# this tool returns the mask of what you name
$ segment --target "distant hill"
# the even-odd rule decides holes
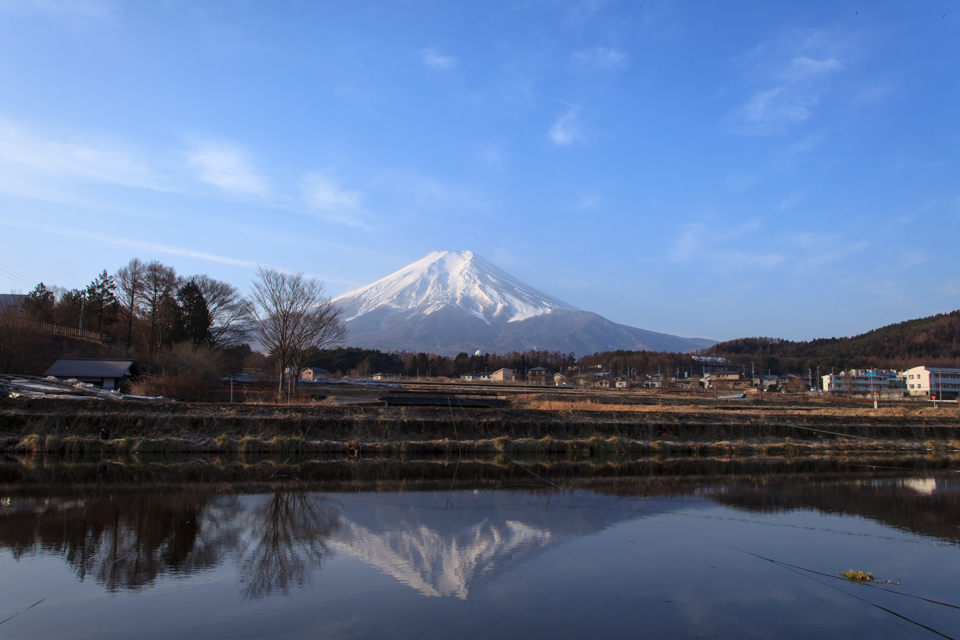
[[[821,339],[797,342],[773,338],[745,338],[717,343],[705,351],[706,355],[724,357],[741,364],[753,363],[764,368],[795,370],[814,367],[843,369],[868,366],[902,368],[924,364],[955,367],[960,366],[960,310],[948,313],[889,325],[852,337]]]

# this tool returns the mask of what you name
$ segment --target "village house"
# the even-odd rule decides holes
[[[700,383],[704,389],[723,389],[727,390],[734,389],[744,389],[752,386],[752,381],[748,379],[742,378],[740,374],[735,372],[723,372],[721,373],[709,373],[700,378]]]
[[[527,370],[527,382],[531,384],[543,385],[554,384],[555,372],[543,367],[537,367]]]
[[[315,382],[326,377],[328,373],[325,369],[314,367],[308,367],[302,371],[300,378],[301,381],[308,382]]]
[[[493,381],[503,382],[504,381],[511,381],[515,380],[516,375],[513,369],[506,368],[502,368],[494,372],[489,375],[489,379]]]
[[[60,358],[46,371],[45,376],[53,376],[60,379],[75,379],[81,382],[89,383],[107,390],[119,389],[121,385],[138,373],[133,359],[99,359],[77,358]]]
[[[400,375],[395,373],[375,373],[372,377],[373,380],[378,381],[395,381],[400,379]]]

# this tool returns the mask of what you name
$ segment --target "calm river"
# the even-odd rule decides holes
[[[486,467],[447,464],[445,473],[425,483],[422,465],[391,465],[389,474],[310,482],[276,472],[253,483],[227,461],[201,462],[199,480],[163,479],[157,470],[65,462],[20,460],[6,463],[0,501],[0,638],[485,638],[735,638],[960,637],[960,481],[953,461],[869,464],[839,469],[709,475],[621,473],[613,462],[587,484],[533,465],[507,478],[483,479]],[[849,569],[873,572],[873,584],[854,584],[838,575]],[[501,460],[489,468],[515,466]]]

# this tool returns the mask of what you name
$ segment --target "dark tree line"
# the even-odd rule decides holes
[[[854,337],[818,339],[809,341],[792,341],[775,338],[745,338],[719,343],[706,351],[707,355],[725,357],[739,364],[753,364],[764,369],[799,371],[820,367],[821,372],[866,367],[903,369],[923,364],[955,367],[960,365],[960,310],[949,313],[888,325]]]
[[[543,367],[557,371],[563,370],[575,364],[576,360],[573,353],[542,351],[511,352],[504,354],[490,354],[472,355],[462,352],[453,358],[425,352],[414,353],[402,351],[382,352],[378,350],[348,347],[318,351],[308,362],[308,366],[322,368],[333,374],[340,374],[364,377],[377,373],[401,374],[408,377],[456,377],[468,373],[492,372],[502,368],[512,368],[522,376],[530,368]]]
[[[211,376],[224,361],[245,357],[242,347],[249,333],[251,305],[234,286],[203,275],[182,277],[171,267],[156,261],[145,263],[135,258],[111,275],[104,269],[87,287],[74,289],[39,284],[27,294],[20,308],[2,310],[3,314],[12,318],[95,332],[106,338],[113,355],[122,355],[136,358],[142,372],[176,370],[187,366]],[[10,366],[22,370],[44,368],[52,363],[39,363],[33,368],[23,357],[5,357]],[[31,349],[37,354],[44,335],[21,321],[19,332],[31,331]],[[232,365],[239,368],[239,361]]]

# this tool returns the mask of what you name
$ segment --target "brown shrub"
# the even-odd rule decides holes
[[[181,400],[197,400],[204,399],[207,393],[207,386],[203,379],[196,374],[188,373],[182,373],[170,376],[142,376],[130,384],[130,393],[134,395],[171,398]]]

